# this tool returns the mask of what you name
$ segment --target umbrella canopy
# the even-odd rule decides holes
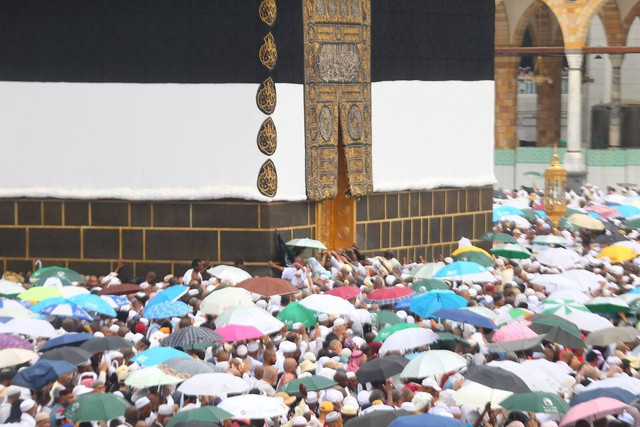
[[[5,323],[0,325],[0,333],[11,333],[29,336],[32,337],[39,337],[50,338],[56,336],[57,332],[49,322],[40,319],[22,318],[14,318]]]
[[[602,234],[593,239],[593,243],[596,243],[602,245],[611,245],[617,242],[626,241],[625,237],[619,234],[615,233],[610,233],[612,234]]]
[[[533,366],[523,366],[522,364],[515,362],[506,360],[504,361],[493,361],[488,363],[487,366],[500,368],[512,373],[518,377],[533,391],[548,392],[555,393],[560,390],[561,384],[552,376],[540,368]]]
[[[402,323],[404,321],[393,312],[388,310],[375,310],[369,312],[371,316],[372,323],[385,324],[389,323],[390,324]]]
[[[609,388],[601,388],[590,390],[585,390],[571,399],[570,406],[574,406],[578,404],[602,397],[607,397],[615,399],[627,404],[631,403],[632,401],[636,399],[636,395],[620,387],[611,387]]]
[[[0,349],[19,349],[34,350],[33,344],[27,340],[17,336],[6,333],[2,333],[0,336]]]
[[[635,251],[640,254],[640,243],[630,240],[625,240],[623,241],[617,242],[612,246],[625,246],[631,248]]]
[[[93,354],[101,352],[109,351],[114,350],[119,350],[132,347],[132,344],[128,341],[118,336],[109,336],[105,337],[96,337],[81,344],[79,347],[86,350]]]
[[[432,262],[430,263],[422,264],[415,267],[411,270],[410,275],[415,279],[429,279],[443,267],[446,265],[442,262]]]
[[[375,410],[363,415],[349,419],[344,425],[346,427],[387,427],[395,420],[414,415],[413,413],[403,410],[396,410],[392,409],[386,410]]]
[[[0,296],[7,297],[15,297],[19,294],[25,292],[25,288],[19,283],[17,283],[4,279],[0,279]]]
[[[539,285],[545,288],[549,292],[555,293],[560,290],[575,290],[580,292],[584,292],[588,291],[588,287],[582,285],[577,281],[561,274],[541,274],[534,277],[530,282],[533,284]]]
[[[614,297],[597,297],[589,301],[584,304],[591,312],[598,313],[605,313],[614,314],[623,312],[624,313],[629,312],[630,307],[625,301],[620,298]]]
[[[132,284],[121,284],[119,285],[112,285],[98,292],[98,295],[122,295],[133,294],[141,291],[140,286]]]
[[[125,383],[127,386],[140,388],[147,387],[152,387],[173,384],[183,381],[183,379],[166,374],[156,367],[146,367],[148,368],[139,369],[134,371],[126,378]]]
[[[370,304],[374,303],[380,305],[388,305],[397,303],[403,300],[412,298],[418,295],[409,287],[399,287],[394,286],[389,288],[382,288],[374,290],[368,293],[364,300],[365,303]]]
[[[588,230],[599,231],[605,230],[604,224],[599,220],[588,215],[579,213],[575,213],[567,217],[567,220],[572,224],[578,227],[588,229]]]
[[[75,296],[70,297],[68,300],[78,306],[86,310],[92,311],[100,314],[112,317],[116,317],[117,313],[109,304],[99,296],[94,294],[80,294]]]
[[[492,266],[496,262],[493,258],[481,252],[473,251],[467,251],[456,256],[453,258],[457,261],[472,262],[480,265],[486,267]]]
[[[441,309],[433,313],[434,317],[452,320],[461,323],[466,323],[475,326],[491,329],[496,329],[496,324],[486,317],[468,310],[460,309],[448,309]]]
[[[525,368],[532,367],[538,370],[542,370],[554,378],[560,385],[567,375],[571,373],[571,368],[566,364],[560,364],[544,359],[532,359],[522,361],[521,363]]]
[[[578,311],[589,312],[585,305],[572,300],[551,300],[547,299],[541,303],[542,313],[546,314],[550,314],[565,315]]]
[[[522,216],[518,215],[505,215],[499,220],[502,222],[512,222],[514,223],[516,227],[526,229],[531,228],[531,223],[526,219]]]
[[[494,282],[496,281],[495,277],[484,267],[478,264],[472,262],[456,261],[440,269],[433,277],[434,278],[463,281]]]
[[[16,308],[21,309],[28,308],[29,304],[27,301],[23,301],[18,299],[2,299],[4,300],[0,300],[0,308]]]
[[[470,345],[470,343],[466,340],[462,338],[462,337],[449,332],[439,332],[437,333],[438,337],[437,343],[443,343],[447,342],[460,343],[464,345]]]
[[[451,427],[463,427],[467,425],[456,419],[438,415],[429,413],[424,414],[405,416],[395,419],[388,427],[417,427],[428,426]]]
[[[436,289],[445,290],[450,289],[448,285],[444,281],[437,279],[423,279],[415,282],[410,285],[410,288],[415,291],[419,295]]]
[[[12,381],[13,384],[38,389],[49,383],[54,381],[60,376],[71,372],[75,369],[74,365],[65,361],[40,359],[31,366],[18,372]]]
[[[424,294],[420,295],[413,299],[410,304],[410,310],[423,317],[428,317],[433,315],[437,311],[444,308],[459,308],[467,306],[468,302],[462,297],[450,290],[434,290]]]
[[[124,415],[126,409],[131,406],[129,402],[121,397],[111,393],[88,393],[77,397],[72,404],[68,405],[62,415],[76,422],[99,421],[107,421]]]
[[[55,360],[63,360],[77,366],[88,361],[92,355],[91,353],[81,348],[77,347],[58,347],[51,350],[44,352],[41,356],[42,359]]]
[[[580,290],[571,288],[572,289],[563,289],[551,292],[547,298],[549,300],[572,300],[582,304],[590,300],[590,297],[581,291]],[[574,271],[579,271],[577,270],[571,270]]]
[[[617,375],[615,376],[592,382],[586,387],[587,391],[596,389],[618,387],[622,388],[636,395],[640,394],[640,380],[634,377],[629,376],[625,375]]]
[[[379,354],[384,355],[390,351],[399,351],[403,354],[407,350],[430,344],[437,341],[438,335],[431,330],[423,328],[409,328],[396,331],[388,337],[379,349]]]
[[[354,286],[339,286],[325,292],[325,294],[337,296],[346,300],[353,298],[361,294],[361,288]]]
[[[411,324],[407,323],[397,323],[390,326],[384,328],[379,331],[374,340],[375,341],[384,342],[390,336],[394,333],[401,330],[405,329],[414,328],[421,328],[421,326],[415,323]]]
[[[258,294],[267,297],[278,295],[287,295],[296,293],[300,291],[298,288],[286,280],[264,276],[262,277],[256,277],[245,280],[237,284],[237,287],[245,289],[250,292]]]
[[[416,378],[420,379],[430,376],[441,375],[448,372],[456,371],[468,365],[465,358],[451,351],[445,350],[431,350],[423,353],[412,359],[404,368],[401,373],[401,377],[408,378]]]
[[[608,246],[601,250],[601,252],[597,256],[598,259],[609,258],[611,263],[619,263],[631,260],[637,257],[638,253],[634,249],[624,246]]]
[[[568,411],[558,426],[563,427],[573,425],[579,421],[584,419],[591,423],[608,415],[617,414],[623,411],[628,406],[624,403],[615,399],[607,397],[602,397],[573,406],[569,411]]]
[[[580,255],[573,250],[562,248],[549,248],[536,254],[536,258],[540,263],[550,267],[559,267],[563,269],[567,269],[573,267],[580,259]]]
[[[602,329],[610,328],[612,325],[606,318],[594,313],[582,311],[575,311],[568,314],[558,313],[559,316],[577,325],[582,330],[590,332]]]
[[[76,286],[66,286],[59,289],[62,293],[63,298],[69,298],[80,295],[85,295],[91,293],[87,289],[79,285],[74,285]]]
[[[355,307],[347,301],[339,297],[323,294],[314,294],[304,298],[299,303],[309,309],[322,313],[337,315],[337,316],[355,313]]]
[[[234,417],[231,413],[215,406],[204,406],[196,409],[186,410],[180,411],[173,416],[166,425],[166,427],[174,427],[176,424],[191,421],[201,421],[209,424]]]
[[[26,349],[16,348],[9,348],[0,350],[0,369],[22,364],[33,360],[37,358],[38,356],[34,351]]]
[[[93,320],[93,318],[81,307],[73,303],[69,302],[49,306],[37,312],[39,314],[47,316],[66,317],[84,320]]]
[[[469,307],[464,307],[461,309],[471,311],[477,314],[479,314],[490,319],[494,319],[498,317],[498,315],[494,312],[486,307],[482,306],[473,306]]]
[[[320,375],[312,375],[306,377],[298,378],[288,382],[284,386],[277,390],[279,392],[284,392],[292,396],[300,396],[299,387],[301,383],[305,385],[307,391],[316,391],[330,388],[338,384],[333,380]]]
[[[461,405],[465,405],[482,410],[486,403],[490,402],[493,407],[499,407],[500,403],[513,394],[513,392],[489,387],[476,382],[467,382],[453,394],[453,397],[456,402]]]
[[[531,253],[525,248],[519,244],[508,243],[498,245],[491,249],[491,251],[495,256],[499,256],[510,259],[527,259],[531,257]]]
[[[34,301],[38,302],[49,298],[60,297],[64,296],[59,289],[51,287],[32,287],[27,290],[19,294],[18,298],[25,301]]]
[[[219,396],[227,394],[243,393],[249,390],[249,385],[243,379],[227,373],[204,373],[195,375],[185,381],[178,387],[178,391],[188,395],[194,395],[198,396],[205,395]]]
[[[252,277],[248,272],[242,269],[236,267],[230,266],[222,266],[227,267],[211,275],[217,277],[220,281],[235,284],[239,283]]]
[[[592,332],[588,334],[585,342],[587,345],[602,346],[606,346],[613,343],[634,342],[640,336],[640,332],[635,327],[629,326],[622,327],[612,327]]]
[[[515,394],[507,398],[499,404],[503,408],[512,411],[518,411],[538,413],[559,414],[563,414],[569,411],[569,405],[557,393],[541,392],[524,393]]]
[[[139,353],[130,360],[144,366],[154,366],[173,358],[182,358],[180,357],[192,358],[189,354],[173,348],[171,347],[153,347],[155,348],[150,348]]]
[[[284,327],[284,323],[274,317],[268,312],[257,306],[240,306],[230,308],[216,318],[215,323],[217,328],[227,325],[242,325],[253,326],[260,330],[264,336],[278,331]],[[332,297],[344,302],[346,301],[336,297]]]
[[[609,219],[614,218],[621,216],[621,214],[618,210],[605,205],[593,205],[585,207],[585,211],[597,213],[601,217],[605,219]]]
[[[161,304],[157,304],[145,307],[143,317],[150,319],[161,319],[175,317],[181,317],[193,311],[190,306],[180,301],[170,301]]]
[[[312,249],[323,250],[327,250],[326,246],[320,241],[308,238],[300,238],[298,239],[294,239],[287,242],[285,246],[292,247],[299,247]]]
[[[30,287],[41,286],[45,285],[47,279],[52,278],[57,279],[56,282],[61,284],[59,286],[68,286],[73,285],[76,283],[84,283],[85,279],[82,275],[73,270],[64,267],[54,266],[42,268],[35,271],[30,277],[31,284]]]
[[[496,331],[492,338],[492,342],[503,342],[519,340],[538,337],[538,334],[531,329],[524,323],[520,322],[515,323],[507,324]]]
[[[222,368],[207,362],[193,358],[190,356],[188,357],[178,357],[169,359],[157,366],[163,373],[182,378],[190,378],[198,374],[221,373]]]
[[[501,220],[504,216],[515,215],[524,216],[523,211],[515,207],[511,206],[502,206],[498,207],[493,207],[493,222],[497,222]]]
[[[533,244],[546,245],[557,245],[564,246],[569,244],[569,241],[563,237],[551,234],[549,235],[539,235],[535,237],[532,241]]]
[[[239,341],[250,340],[262,337],[264,334],[260,330],[253,326],[249,325],[241,325],[229,324],[215,330],[222,336],[221,342],[230,342]]]
[[[276,317],[286,325],[288,329],[292,329],[294,323],[302,323],[305,328],[317,324],[317,317],[318,313],[305,307],[296,301],[289,304],[280,311]]]
[[[533,323],[528,327],[538,334],[545,334],[545,340],[563,345],[572,348],[586,348],[585,344],[581,336],[579,328],[574,324],[565,320],[558,316],[552,315],[538,314],[528,319]]]
[[[546,339],[546,335],[543,334],[536,337],[532,338],[521,339],[509,341],[499,342],[492,342],[487,346],[490,351],[497,352],[516,352],[526,350],[533,349],[540,346],[541,342]]]
[[[504,233],[488,232],[478,237],[478,240],[485,241],[496,241],[506,243],[517,243],[516,239],[511,236],[511,235]]]
[[[219,342],[222,336],[213,330],[206,328],[189,326],[191,327],[179,329],[161,341],[161,347],[180,347],[184,349],[205,348],[210,346],[215,343]]]
[[[590,291],[599,289],[601,285],[606,283],[606,280],[601,276],[590,271],[582,269],[576,269],[572,270],[568,270],[559,274],[562,276],[579,283],[583,291]],[[584,302],[581,298],[578,302]]]
[[[368,382],[372,383],[383,382],[388,378],[400,373],[409,362],[406,358],[396,355],[390,355],[392,356],[381,357],[371,360],[364,364],[355,372],[359,383],[364,384]]]
[[[176,285],[167,288],[159,292],[152,298],[147,302],[146,306],[147,308],[155,304],[169,302],[177,300],[187,293],[189,289],[188,286]]]
[[[254,394],[248,394],[228,398],[223,400],[217,407],[224,410],[232,414],[234,419],[264,419],[286,415],[290,408],[284,404],[281,399],[273,397],[265,396]]]
[[[245,289],[234,287],[227,287],[222,289],[214,291],[202,300],[200,308],[205,314],[215,315],[219,315],[229,308],[240,306],[253,306],[254,304],[251,297],[251,293]]]
[[[33,312],[26,308],[14,307],[2,307],[0,310],[0,318],[25,318],[25,317],[29,318],[34,316]]]
[[[486,386],[490,388],[509,391],[516,393],[523,393],[531,391],[529,387],[520,377],[513,373],[502,368],[486,365],[481,366],[470,366],[462,375],[469,380]]]

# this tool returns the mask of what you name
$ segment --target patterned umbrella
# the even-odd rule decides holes
[[[511,235],[504,233],[489,232],[480,236],[477,240],[486,241],[497,241],[505,243],[515,243],[517,242]]]
[[[473,251],[468,251],[458,255],[453,258],[457,261],[473,262],[480,265],[484,267],[488,267],[492,266],[495,262],[495,260],[481,252]]]
[[[167,337],[161,342],[161,346],[166,347],[180,347],[184,349],[195,349],[208,347],[215,343],[220,342],[222,336],[213,330],[207,328],[195,327],[189,327],[180,329]]]
[[[76,283],[85,283],[85,277],[73,270],[64,267],[54,266],[39,269],[30,276],[30,281],[34,281],[36,282],[31,284],[31,287],[41,286],[45,285],[47,279],[51,278],[56,279],[55,283],[59,283],[63,286],[70,286]]]
[[[435,289],[440,289],[445,290],[450,289],[448,285],[443,281],[438,279],[425,279],[423,280],[419,280],[411,284],[410,287],[412,289],[419,295]]]
[[[20,299],[13,300],[15,299],[3,299],[5,300],[0,300],[0,308],[28,308],[29,304],[27,302],[19,300]]]
[[[522,246],[518,244],[506,243],[508,244],[504,244],[498,245],[491,249],[491,252],[495,255],[503,257],[510,259],[527,259],[531,257],[531,253],[527,249]]]
[[[410,299],[418,295],[410,287],[392,287],[390,288],[385,288],[377,289],[371,292],[364,298],[364,302],[368,304],[374,303],[380,305],[394,304],[403,300]]]
[[[38,314],[49,316],[64,317],[68,317],[78,319],[90,321],[94,319],[81,307],[75,304],[69,302],[55,305],[51,305],[48,307],[39,311],[38,310]]]
[[[375,341],[383,342],[390,336],[394,333],[401,330],[411,328],[420,328],[421,326],[414,323],[410,324],[411,323],[396,323],[396,324],[386,327],[380,330],[376,336],[374,340]]]
[[[582,311],[589,312],[589,309],[584,305],[575,301],[571,300],[546,300],[542,302],[542,313],[549,314],[569,314],[576,311]]]
[[[221,373],[222,369],[210,363],[190,357],[187,358],[181,357],[172,358],[158,365],[157,368],[169,375],[189,378],[195,375],[209,373]]]
[[[180,301],[172,301],[153,305],[145,307],[143,315],[144,318],[153,319],[160,319],[176,317],[181,317],[193,311],[190,306]]]
[[[403,323],[403,320],[393,312],[388,310],[375,310],[369,312],[371,316],[372,323],[383,324],[388,324],[386,323],[392,324]]]
[[[186,286],[178,285],[174,285],[163,290],[159,292],[152,298],[148,301],[146,306],[147,308],[153,305],[160,303],[168,302],[177,300],[185,294],[190,289]]]
[[[4,334],[0,334],[0,349],[19,349],[34,350],[34,346],[27,340],[14,335],[8,334],[2,333]]]

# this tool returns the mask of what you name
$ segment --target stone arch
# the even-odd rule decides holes
[[[537,27],[533,21],[536,19],[537,13],[542,6],[548,14],[549,20],[548,22],[555,20],[558,25],[558,34],[549,33],[546,35],[551,37],[540,44],[546,45],[558,45],[563,38],[563,29],[555,11],[551,8],[542,0],[536,0],[531,3],[520,17],[514,31],[512,42],[513,46],[522,46],[525,33],[530,28],[533,40],[538,40],[537,34]]]
[[[496,47],[505,47],[511,45],[509,31],[508,21],[508,17],[506,11],[504,2],[502,0],[498,0],[495,7],[495,43],[494,41]]]
[[[572,3],[568,3],[564,0],[542,0],[553,10],[563,31],[565,48],[570,49],[581,49],[585,44],[588,31],[593,17],[603,6],[608,0],[593,0],[585,2],[584,6],[577,8]]]
[[[615,0],[607,0],[602,6],[600,10],[597,13],[604,27],[608,46],[624,46],[626,43],[626,32],[623,28],[617,4]],[[590,20],[589,25],[590,27],[591,22]]]
[[[621,26],[624,36],[624,44],[626,44],[626,40],[628,36],[629,31],[636,17],[640,16],[640,1],[638,1],[629,11],[626,16],[622,18],[621,22]]]

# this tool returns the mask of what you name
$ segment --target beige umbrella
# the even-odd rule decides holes
[[[569,222],[579,227],[584,228],[591,230],[600,231],[605,230],[604,224],[599,220],[588,215],[579,213],[574,213],[567,218]]]
[[[13,348],[8,348],[6,349],[0,350],[0,369],[25,363],[38,358],[38,355],[33,351],[25,349]]]
[[[213,291],[201,302],[200,310],[206,314],[213,315],[219,315],[229,308],[246,305],[253,306],[254,304],[251,297],[251,293],[245,289],[234,287],[227,287],[222,289]]]

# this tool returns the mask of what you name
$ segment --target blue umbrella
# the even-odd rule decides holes
[[[81,307],[71,302],[67,302],[62,304],[52,305],[42,310],[38,311],[38,314],[45,316],[49,315],[53,316],[64,317],[68,317],[78,319],[90,321],[94,319]]]
[[[467,306],[468,302],[462,297],[449,290],[432,290],[413,299],[410,304],[410,310],[422,317],[433,317],[433,313],[443,308],[459,308]]]
[[[48,298],[41,301],[31,306],[30,310],[35,313],[38,313],[47,308],[51,306],[56,306],[60,304],[68,303],[67,299],[63,297],[56,297],[52,298]]]
[[[397,418],[390,423],[388,427],[418,427],[427,426],[450,427],[463,427],[467,425],[456,419],[428,413],[424,414],[404,416]]]
[[[68,373],[74,370],[75,366],[68,362],[59,360],[55,360],[39,359],[35,364],[18,372],[12,381],[13,384],[38,389],[55,380],[60,376]]]
[[[615,206],[615,209],[619,211],[622,217],[626,218],[634,216],[640,215],[640,208],[637,207],[632,205],[618,205],[620,206]]]
[[[69,301],[85,309],[86,310],[93,311],[97,313],[112,317],[118,316],[114,309],[110,306],[108,302],[104,300],[99,296],[94,294],[81,294],[69,298]]]
[[[136,362],[141,365],[146,366],[154,366],[173,358],[181,358],[185,357],[190,358],[191,356],[186,353],[171,347],[154,347],[141,352],[131,359],[132,362]]]
[[[160,304],[156,304],[145,308],[143,316],[144,318],[153,319],[158,319],[174,317],[181,317],[193,311],[187,304],[179,301],[173,301]]]
[[[633,294],[640,294],[640,287],[637,287],[635,288],[628,292],[628,293]]]
[[[535,212],[540,218],[547,219],[548,217],[544,210],[535,210]]]
[[[163,302],[169,302],[178,300],[181,297],[190,289],[186,286],[179,285],[175,285],[159,292],[151,299],[147,303],[147,308],[153,305]]]
[[[585,390],[573,398],[570,402],[570,406],[572,406],[601,397],[609,397],[620,401],[627,404],[628,404],[637,398],[633,393],[619,387],[613,387],[609,388],[599,388],[591,390]]]
[[[509,215],[515,215],[524,216],[523,211],[519,209],[512,206],[501,206],[493,209],[493,222],[497,222],[503,217]]]
[[[130,303],[128,299],[126,297],[117,295],[103,295],[100,297],[109,303],[109,301],[111,301],[119,308],[117,309],[122,309],[123,307],[128,306],[130,307]]]
[[[604,220],[604,218],[602,216],[595,212],[589,211],[591,212],[587,212],[587,215],[600,220]]]
[[[29,308],[29,304],[28,302],[17,299],[3,299],[5,300],[0,300],[0,308]]]
[[[488,318],[468,310],[454,309],[444,308],[432,313],[433,318],[434,317],[452,320],[461,323],[467,323],[474,326],[477,326],[489,329],[497,329],[497,326]]]
[[[44,351],[52,349],[58,347],[82,343],[95,337],[91,334],[87,333],[68,333],[63,335],[49,339],[40,349],[40,351]]]

